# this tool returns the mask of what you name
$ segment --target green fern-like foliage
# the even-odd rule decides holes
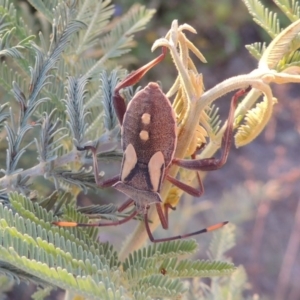
[[[257,0],[243,0],[249,12],[252,16],[254,21],[273,39],[283,30],[280,26],[280,23],[276,13],[269,10],[261,1]],[[274,2],[285,16],[292,22],[299,20],[299,5],[298,1],[294,1],[276,0]],[[288,67],[286,62],[291,60],[296,62],[300,61],[295,56],[295,50],[299,48],[299,37],[295,37],[292,43],[282,59],[278,64],[276,69],[281,71],[281,67]],[[258,60],[262,57],[262,55],[266,48],[266,43],[256,43],[245,46],[251,54]],[[289,56],[293,55],[295,57],[293,59]],[[288,60],[288,56],[290,59]]]
[[[181,295],[187,290],[179,278],[189,278],[226,275],[230,275],[236,268],[229,262],[179,260],[180,256],[194,253],[197,249],[197,243],[192,240],[183,240],[151,245],[131,254],[124,262],[119,261],[116,251],[107,243],[103,244],[97,241],[97,234],[92,230],[79,229],[69,230],[52,226],[51,223],[55,218],[52,211],[48,211],[37,202],[33,203],[32,200],[13,192],[10,196],[10,208],[0,203],[0,246],[1,258],[5,263],[1,263],[1,272],[18,280],[28,280],[38,283],[41,287],[57,286],[71,291],[89,299],[122,299],[122,296],[131,295],[132,299],[143,299],[159,297],[173,297]]]
[[[300,40],[297,28],[294,33],[286,31],[286,29],[281,28],[277,13],[272,12],[260,0],[243,0],[253,19],[273,40],[268,46],[266,43],[255,43],[245,46],[252,56],[259,61],[259,68],[269,68],[281,72],[285,72],[289,74],[299,74],[300,60],[299,53]],[[237,133],[235,136],[235,142],[237,147],[243,146],[254,140],[266,125],[272,116],[273,104],[277,102],[277,99],[269,97],[268,101],[264,100],[255,106],[253,105],[252,109],[247,112],[242,125],[238,127]],[[290,27],[295,22],[299,21],[299,5],[298,1],[294,1],[276,0],[275,3],[281,11],[291,22]]]
[[[90,218],[113,221],[120,220],[133,212],[119,213],[114,204],[92,205],[81,208],[76,207],[76,200],[80,192],[88,193],[93,189],[100,197],[105,193],[96,187],[93,170],[97,170],[94,157],[101,161],[111,162],[120,161],[122,154],[120,144],[120,128],[113,107],[112,99],[115,88],[128,73],[119,66],[134,45],[134,34],[142,30],[151,18],[155,11],[136,4],[125,15],[114,17],[114,7],[110,0],[31,0],[27,1],[38,11],[37,17],[30,16],[27,9],[21,15],[10,0],[0,0],[0,84],[4,94],[0,108],[0,131],[4,141],[1,145],[5,158],[1,160],[0,197],[0,251],[1,291],[6,291],[2,287],[5,283],[25,281],[36,283],[39,289],[33,297],[37,300],[47,296],[52,288],[66,289],[66,299],[151,299],[160,298],[177,299],[189,294],[191,299],[231,299],[241,299],[247,278],[243,268],[234,266],[225,253],[235,245],[234,229],[228,226],[214,235],[210,248],[209,260],[197,260],[190,258],[199,249],[195,240],[182,240],[153,244],[134,251],[125,245],[120,252],[109,243],[102,243],[102,235],[106,227],[63,228],[52,225],[59,220],[88,223]],[[255,21],[267,31],[274,40],[271,48],[265,44],[256,44],[249,46],[249,50],[259,61],[259,71],[226,81],[206,92],[202,92],[202,75],[198,74],[189,54],[190,50],[202,60],[202,55],[186,37],[183,30],[195,31],[191,26],[174,21],[166,37],[156,41],[155,47],[165,46],[170,50],[179,75],[172,89],[174,93],[178,90],[178,97],[185,113],[181,125],[197,130],[203,144],[206,138],[211,140],[201,155],[213,144],[215,152],[222,132],[217,108],[211,104],[222,95],[234,89],[252,85],[265,94],[266,100],[251,111],[243,112],[247,124],[240,126],[241,146],[251,136],[257,136],[269,119],[274,101],[269,85],[272,80],[282,83],[300,80],[284,70],[299,67],[299,38],[297,32],[298,22],[293,23],[291,33],[287,29],[281,30],[276,14],[266,9],[260,1],[244,0]],[[291,21],[298,20],[299,8],[295,1],[278,1],[276,3]],[[185,137],[180,147],[181,159],[187,152],[190,130],[182,129],[180,137]],[[132,87],[120,92],[128,103],[134,93]],[[176,206],[180,195],[177,188],[169,186]],[[207,286],[201,281],[201,277],[212,277],[211,285]],[[149,212],[149,223],[154,226],[156,221]],[[135,221],[141,225],[142,217],[136,216]],[[31,22],[28,27],[22,16]],[[125,241],[134,242],[134,235]],[[275,40],[283,34],[283,41]],[[104,175],[100,166],[99,176]]]
[[[32,180],[41,175],[55,183],[56,188],[67,189],[75,185],[86,192],[93,184],[91,172],[81,167],[91,159],[85,154],[81,154],[74,150],[74,146],[83,147],[88,141],[99,145],[98,153],[118,158],[120,154],[118,150],[119,140],[119,126],[113,113],[103,113],[111,110],[111,95],[115,86],[125,74],[124,71],[111,71],[116,58],[130,51],[134,33],[142,30],[155,11],[139,6],[134,6],[127,14],[112,21],[114,6],[108,1],[72,1],[67,4],[62,1],[46,1],[36,0],[30,2],[50,23],[48,27],[52,26],[51,39],[41,33],[36,37],[32,36],[22,17],[18,16],[13,4],[8,1],[1,1],[2,24],[0,34],[0,55],[13,58],[8,68],[6,60],[2,60],[1,73],[1,85],[17,102],[20,109],[18,118],[14,118],[13,110],[7,111],[3,105],[0,112],[0,123],[4,125],[7,133],[8,145],[6,168],[2,168],[2,172],[8,176],[1,179],[1,186],[8,190],[25,191],[24,183],[29,175]],[[20,173],[20,167],[26,157],[25,153],[34,143],[36,147],[38,163]],[[103,85],[99,85],[99,74],[103,74],[102,79]],[[40,130],[40,135],[33,136],[35,130]]]
[[[196,253],[197,245],[194,240],[184,240],[151,245],[130,254],[122,262],[118,257],[118,253],[111,244],[100,242],[102,228],[61,228],[51,224],[59,219],[87,223],[90,216],[108,220],[116,220],[127,215],[118,213],[115,205],[96,205],[80,208],[75,207],[76,197],[81,190],[86,193],[96,188],[92,168],[84,168],[93,161],[89,152],[76,150],[91,145],[95,146],[99,160],[120,160],[120,129],[113,108],[112,97],[115,87],[127,72],[118,67],[118,58],[129,53],[134,43],[134,34],[142,30],[151,18],[154,11],[138,5],[133,6],[125,15],[113,18],[114,7],[109,0],[63,1],[32,0],[28,1],[39,13],[42,23],[42,30],[27,25],[10,0],[0,0],[0,48],[1,64],[0,84],[5,94],[0,109],[0,129],[7,142],[1,145],[6,153],[6,160],[2,162],[0,184],[0,271],[4,282],[17,282],[24,281],[36,283],[39,290],[33,295],[33,299],[42,299],[50,293],[51,289],[59,287],[67,291],[66,298],[80,296],[86,299],[144,299],[181,297],[187,290],[183,278],[230,276],[236,269],[231,262],[213,260],[193,260],[185,257]],[[39,180],[41,176],[56,190],[48,195]],[[214,119],[213,124],[217,129],[218,121],[216,113],[212,112]],[[132,88],[124,91],[125,97],[132,96]],[[24,10],[24,16],[33,19],[31,25],[37,21]]]

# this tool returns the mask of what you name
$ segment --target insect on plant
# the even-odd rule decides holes
[[[147,71],[163,60],[166,54],[166,48],[163,47],[163,53],[147,64],[129,75],[116,86],[113,98],[113,104],[122,129],[122,147],[124,152],[122,165],[120,174],[103,182],[100,182],[98,168],[96,148],[89,146],[79,150],[91,150],[93,155],[93,165],[95,173],[95,179],[98,186],[103,187],[111,186],[129,197],[127,201],[119,207],[118,212],[122,212],[131,205],[135,205],[135,210],[129,215],[120,221],[83,224],[81,223],[60,221],[53,224],[61,226],[109,226],[122,224],[132,219],[139,214],[143,215],[147,233],[151,242],[161,242],[185,238],[221,228],[228,222],[222,222],[198,231],[182,235],[158,239],[154,238],[149,226],[148,211],[150,205],[154,204],[163,228],[168,230],[168,217],[169,209],[176,209],[169,204],[163,204],[160,194],[162,182],[166,179],[175,186],[193,196],[200,197],[203,192],[203,185],[198,173],[197,176],[199,187],[195,188],[182,182],[168,174],[168,170],[173,164],[187,169],[198,171],[206,171],[218,169],[224,165],[228,156],[232,138],[234,113],[239,97],[245,94],[247,90],[240,90],[232,97],[226,130],[223,137],[222,144],[223,152],[220,159],[213,158],[203,159],[178,159],[174,157],[177,141],[177,129],[176,116],[169,100],[161,90],[158,84],[152,82],[136,94],[127,106],[120,94],[120,90],[136,83],[144,76]]]

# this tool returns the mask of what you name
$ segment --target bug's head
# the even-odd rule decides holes
[[[150,191],[142,190],[137,189],[121,181],[119,181],[113,185],[114,188],[128,196],[128,197],[134,201],[136,208],[139,212],[144,213],[151,204],[160,203],[162,203],[162,200],[159,194],[160,193]]]

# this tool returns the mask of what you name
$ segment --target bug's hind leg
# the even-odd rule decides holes
[[[220,158],[210,158],[190,160],[191,159],[179,159],[173,158],[172,163],[181,167],[188,169],[200,171],[207,171],[216,170],[222,167],[226,163],[229,153],[232,141],[234,116],[235,109],[239,98],[247,93],[251,89],[249,88],[240,90],[236,92],[232,98],[231,102],[230,109],[227,121],[227,127],[224,133],[222,140],[222,146],[221,146],[223,150],[222,154]]]
[[[152,233],[149,224],[148,215],[148,211],[147,209],[144,213],[144,216],[145,226],[148,236],[151,241],[155,243],[176,240],[193,236],[207,232],[213,231],[218,229],[222,227],[228,223],[227,221],[225,222],[218,223],[214,225],[208,227],[197,231],[181,235],[180,235],[169,237],[159,239],[155,239]]]

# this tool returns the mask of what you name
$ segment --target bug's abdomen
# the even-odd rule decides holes
[[[149,83],[146,88],[138,92],[130,102],[124,117],[122,141],[123,143],[123,150],[125,150],[129,144],[133,145],[137,155],[138,161],[147,164],[154,153],[160,151],[163,153],[166,167],[169,165],[173,157],[176,146],[177,139],[176,134],[176,123],[175,114],[171,105],[168,99],[163,93],[157,83]]]

